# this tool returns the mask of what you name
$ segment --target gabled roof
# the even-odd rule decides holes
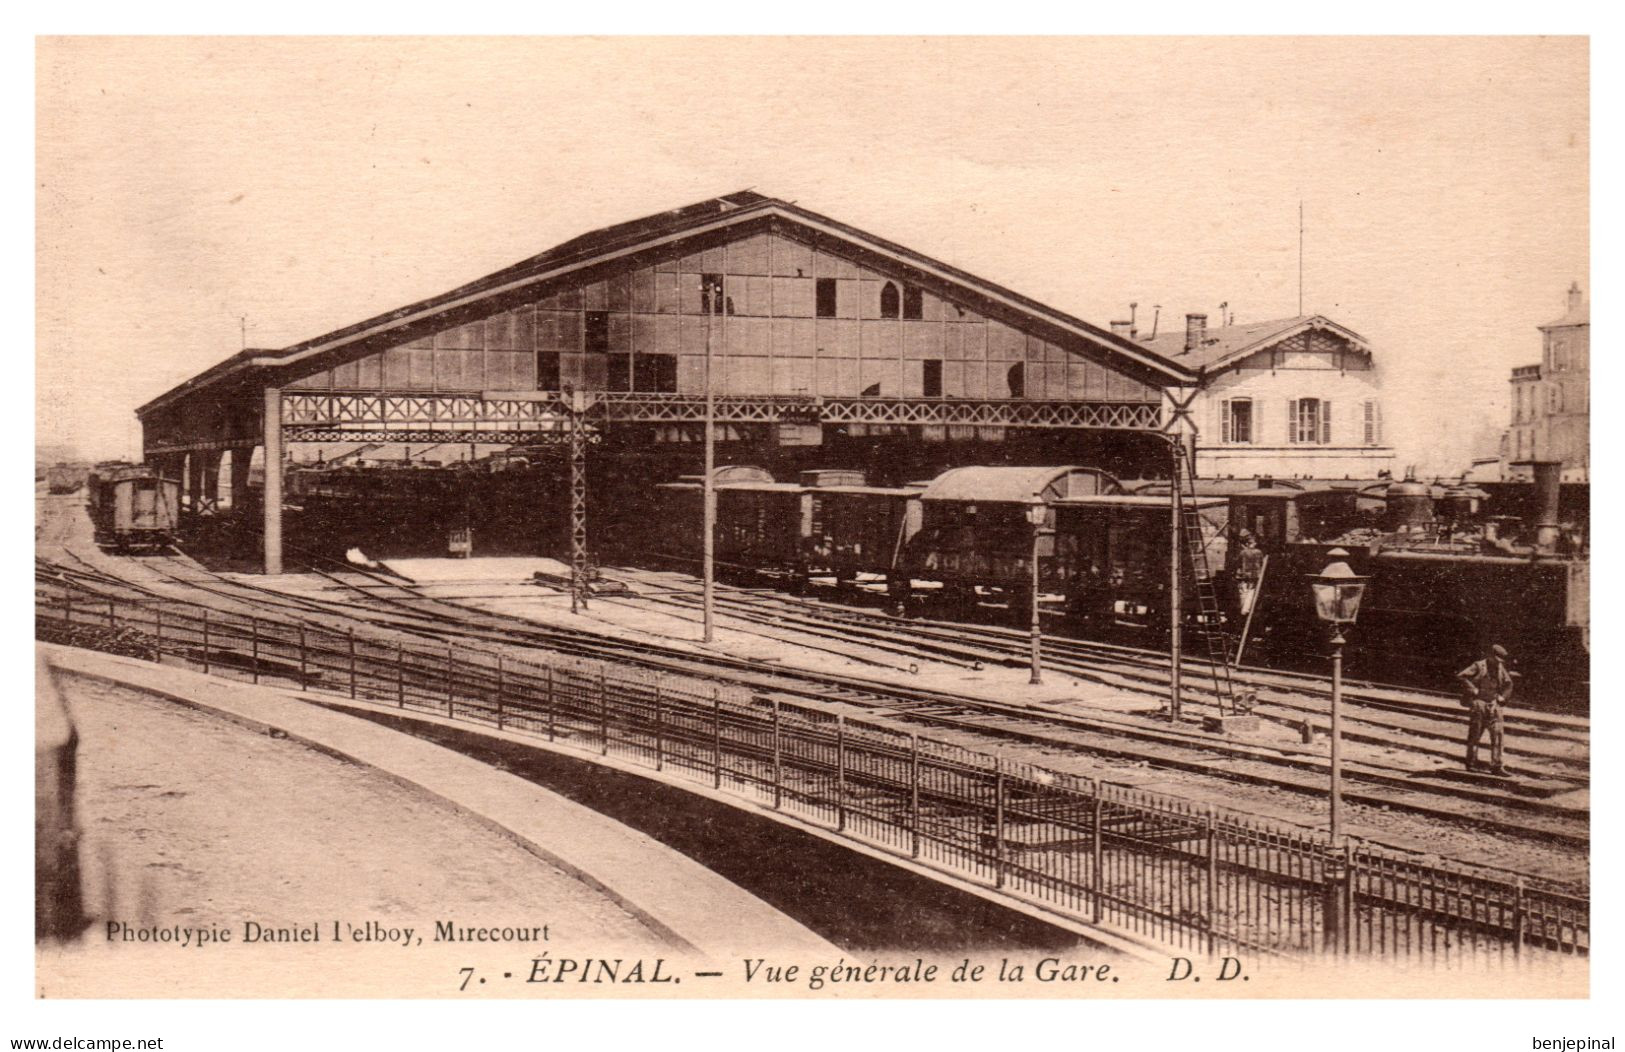
[[[249,350],[238,353],[143,405],[136,413],[143,414],[228,377],[251,376],[257,371],[269,375],[316,358],[324,362],[350,349],[356,358],[377,350],[378,339],[433,324],[437,316],[457,311],[477,311],[483,301],[519,296],[588,269],[625,257],[759,220],[777,220],[812,235],[851,245],[911,270],[980,303],[1046,323],[1167,380],[1186,382],[1194,378],[1194,368],[1140,344],[897,244],[787,202],[746,190],[600,229],[575,237],[549,250],[450,291],[279,350]]]
[[[1154,340],[1140,339],[1140,343],[1161,356],[1192,368],[1212,368],[1236,361],[1303,332],[1319,329],[1332,332],[1348,341],[1358,349],[1369,353],[1370,348],[1363,337],[1319,314],[1238,324],[1208,329],[1202,345],[1190,351],[1185,351],[1186,330],[1176,327],[1161,333]]]

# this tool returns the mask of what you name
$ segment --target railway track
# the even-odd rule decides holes
[[[380,629],[405,631],[417,636],[550,650],[588,659],[628,662],[652,669],[732,682],[760,693],[823,704],[838,702],[913,724],[955,731],[983,742],[1004,741],[1219,777],[1257,786],[1323,795],[1327,764],[1313,749],[1223,740],[1183,726],[1159,725],[1128,716],[1063,713],[851,676],[791,669],[670,646],[613,639],[594,632],[548,626],[428,596],[404,582],[352,566],[313,570],[352,599],[304,597],[228,578],[180,558],[139,560],[171,590],[202,592],[211,602],[332,626],[361,621]],[[1524,795],[1508,799],[1505,789],[1451,783],[1418,785],[1415,768],[1354,761],[1344,765],[1350,803],[1402,810],[1458,824],[1578,845],[1588,843],[1585,811],[1553,803],[1550,798],[1585,781],[1546,774],[1521,786]],[[176,595],[98,570],[46,563],[45,572],[76,572],[81,582],[131,595],[176,599]]]
[[[893,639],[923,640],[922,658],[940,650],[981,663],[1026,666],[1028,638],[1024,633],[995,627],[918,621],[749,589],[718,587],[718,606],[739,619],[801,624],[805,621],[836,629],[888,634]],[[1345,714],[1353,714],[1356,739],[1368,727],[1380,744],[1385,734],[1402,734],[1436,742],[1455,742],[1461,737],[1462,711],[1454,697],[1433,692],[1399,692],[1373,684],[1355,683],[1344,687]],[[1165,654],[1118,645],[1045,636],[1045,668],[1124,690],[1165,698],[1169,691],[1169,662]],[[1318,677],[1242,666],[1231,673],[1240,687],[1256,691],[1260,704],[1254,713],[1297,728],[1309,720],[1313,729],[1324,730],[1330,704],[1329,686]],[[1529,710],[1509,709],[1506,724],[1515,737],[1515,753],[1584,769],[1585,762],[1564,757],[1562,749],[1588,746],[1588,721]],[[653,601],[689,611],[698,610],[698,591],[659,580],[656,588],[640,593]],[[1189,702],[1212,705],[1216,694],[1206,681],[1206,663],[1186,661],[1183,693]]]
[[[1048,747],[1063,747],[1114,758],[1321,794],[1327,765],[1313,749],[1229,742],[1194,730],[1147,725],[1131,717],[1082,716],[851,677],[781,668],[765,669],[758,663],[607,639],[598,634],[547,626],[424,595],[421,589],[380,574],[348,566],[320,574],[376,605],[431,615],[444,626],[465,630],[476,624],[482,633],[530,645],[539,643],[587,658],[625,660],[630,656],[647,667],[714,678],[720,669],[733,673],[727,679],[753,689],[811,701],[842,701],[867,710],[890,713],[907,721]],[[1414,767],[1356,763],[1346,766],[1346,777],[1373,785],[1371,792],[1356,791],[1349,797],[1380,807],[1397,807],[1460,821],[1477,821],[1470,808],[1479,804],[1520,815],[1500,820],[1504,827],[1578,843],[1585,842],[1584,810],[1546,804],[1545,799],[1586,782],[1572,772],[1522,785],[1526,796],[1507,800],[1505,788],[1446,783],[1417,788]],[[1441,796],[1470,806],[1438,806],[1427,801]],[[1522,815],[1558,816],[1552,821],[1531,824]]]

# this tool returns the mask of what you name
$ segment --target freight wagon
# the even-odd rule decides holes
[[[146,465],[121,462],[107,462],[95,465],[88,478],[88,505],[97,543],[125,550],[156,550],[173,543],[178,530],[180,486],[178,480],[166,479]]]

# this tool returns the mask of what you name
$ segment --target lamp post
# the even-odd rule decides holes
[[[1334,844],[1339,840],[1341,829],[1341,758],[1340,754],[1342,673],[1342,650],[1346,641],[1343,634],[1344,627],[1355,623],[1363,593],[1369,578],[1355,574],[1345,560],[1349,553],[1340,547],[1327,552],[1332,560],[1318,575],[1309,575],[1318,617],[1331,625],[1332,669],[1330,784],[1330,835]]]
[[[1039,541],[1047,521],[1047,505],[1041,500],[1034,499],[1026,508],[1026,519],[1032,530],[1030,591],[1031,595],[1030,624],[1030,685],[1042,684],[1041,665],[1041,646],[1042,632],[1039,593],[1040,584],[1039,563]]]

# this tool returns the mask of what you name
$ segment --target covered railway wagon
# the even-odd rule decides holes
[[[94,526],[96,542],[123,550],[160,548],[173,542],[178,530],[180,487],[178,480],[166,479],[146,465],[121,462],[108,462],[95,465],[88,478],[88,508]]]
[[[1054,503],[1056,568],[1065,575],[1068,613],[1092,635],[1119,626],[1167,630],[1169,608],[1171,515],[1168,498],[1128,494],[1106,494],[1061,499]],[[1229,502],[1220,497],[1185,497],[1184,506],[1196,508],[1203,547],[1219,593],[1231,607],[1234,597],[1226,564]],[[1186,619],[1195,619],[1200,609],[1189,560],[1183,566],[1186,582],[1182,594]]]
[[[715,557],[722,569],[802,576],[805,572],[805,541],[808,512],[804,505],[805,486],[776,482],[770,472],[756,466],[734,465],[715,468],[712,479],[716,494],[717,526],[715,537]],[[703,484],[697,476],[655,486],[654,513],[646,520],[639,545],[647,555],[693,570],[703,549]]]
[[[875,487],[861,484],[861,480],[820,486],[808,492],[811,517],[809,525],[810,549],[808,571],[831,574],[840,586],[864,574],[885,576],[889,595],[898,602],[910,592],[910,582],[904,563],[904,553],[921,528],[923,513],[921,498],[925,483],[896,487]]]
[[[1075,569],[1065,556],[1073,549],[1056,535],[1055,503],[1061,500],[1119,493],[1122,487],[1112,475],[1089,467],[973,467],[950,468],[926,485],[919,496],[923,511],[921,529],[905,547],[903,569],[909,577],[939,582],[949,604],[974,602],[976,588],[991,588],[1012,596],[1028,595],[1032,587],[1033,559],[1037,560],[1039,590],[1049,592],[1064,591]],[[1037,532],[1027,516],[1033,507],[1043,507],[1044,522]]]

